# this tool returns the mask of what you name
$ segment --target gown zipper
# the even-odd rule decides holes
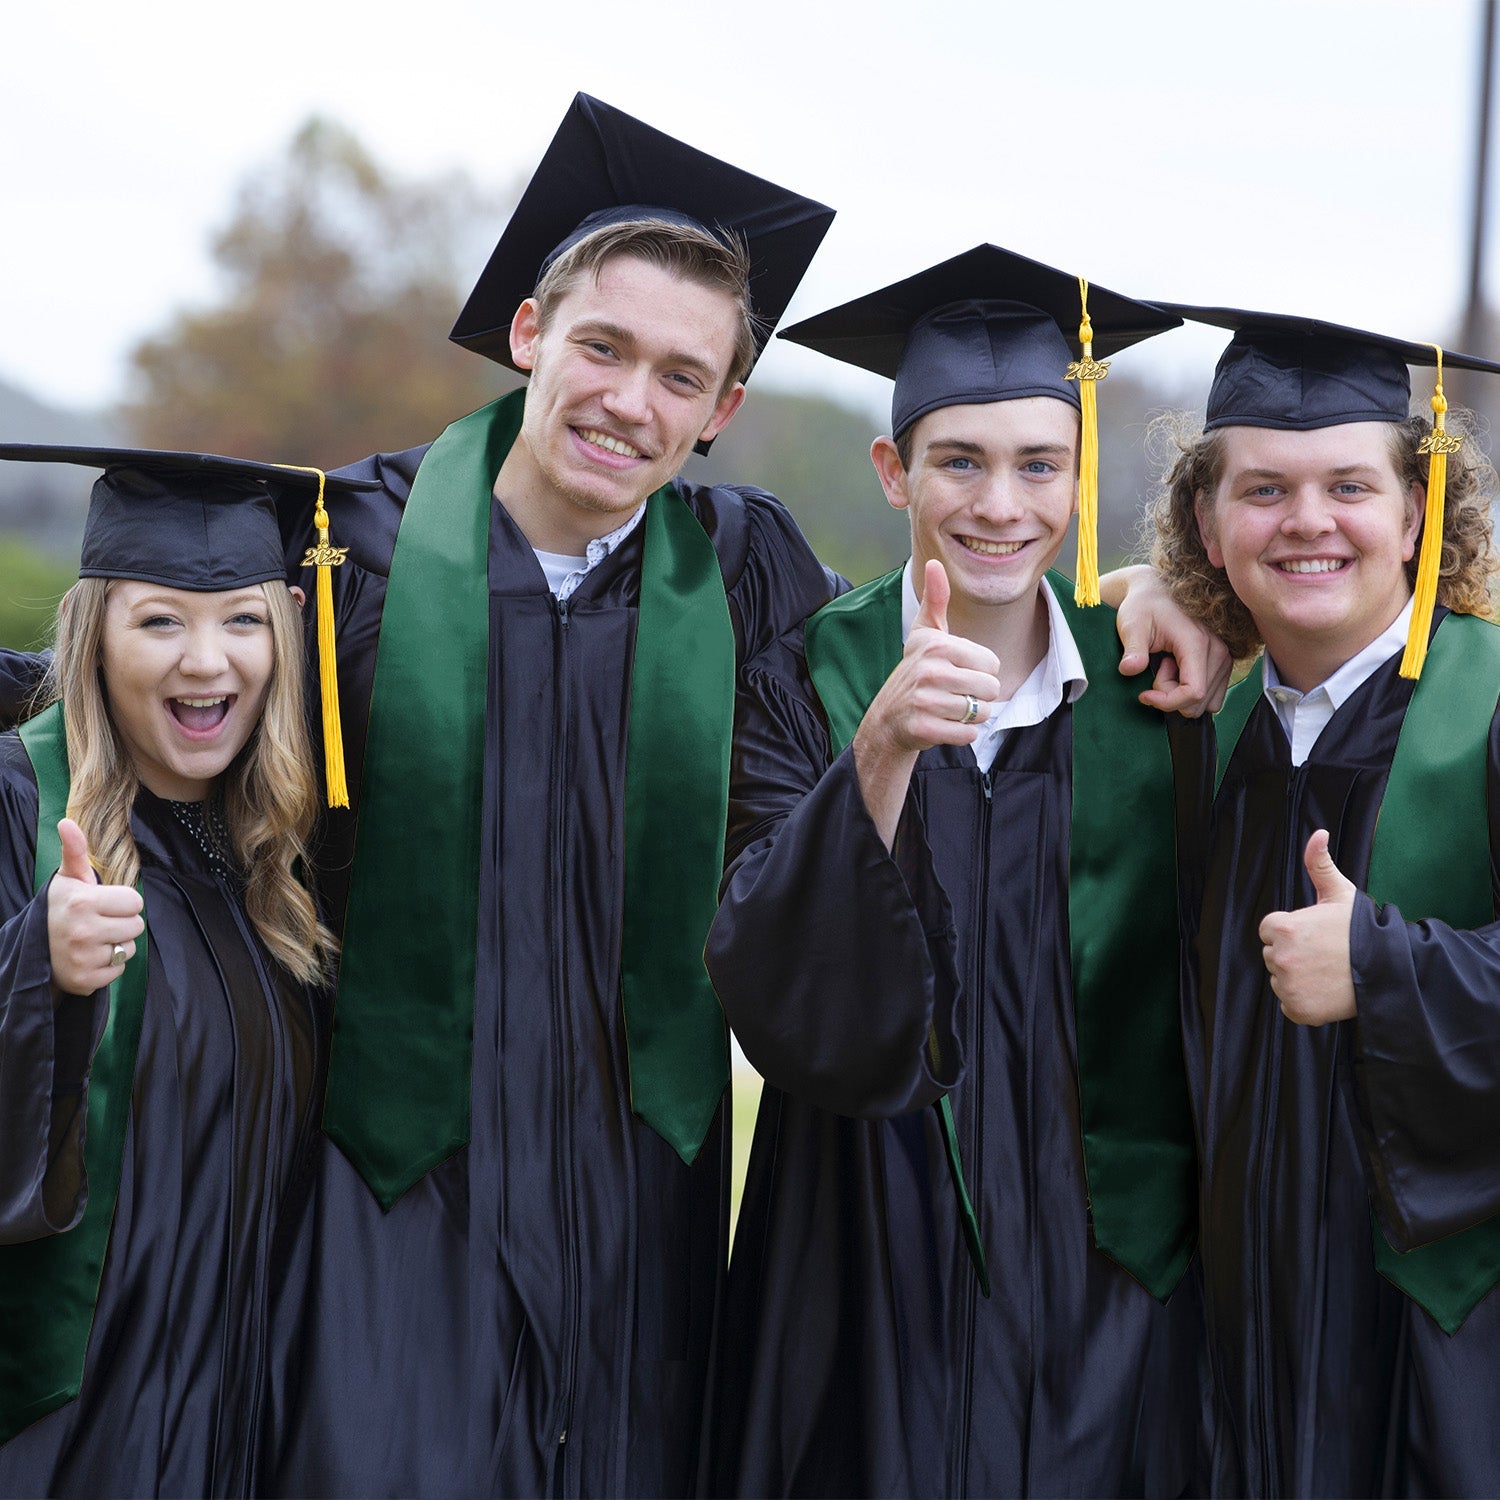
[[[1261,1373],[1258,1394],[1259,1417],[1257,1445],[1261,1454],[1261,1489],[1278,1489],[1281,1482],[1273,1432],[1272,1388],[1268,1373],[1272,1367],[1269,1344],[1272,1311],[1268,1257],[1262,1252],[1267,1240],[1264,1211],[1270,1200],[1285,1023],[1278,1006],[1273,1006],[1269,1018],[1267,1077],[1260,1131],[1261,1158],[1255,1199],[1256,1220],[1252,1242],[1257,1259],[1255,1309],[1256,1366]],[[1275,899],[1275,910],[1291,910],[1297,894],[1297,872],[1301,866],[1298,835],[1306,780],[1306,764],[1293,767],[1287,790],[1283,857]]]
[[[974,1036],[973,1057],[982,1057],[984,1026],[983,958],[987,943],[988,909],[988,854],[991,828],[993,781],[990,770],[980,772],[981,804],[976,858],[977,888],[972,972],[970,977]],[[978,1283],[976,1274],[966,1255],[964,1261],[964,1335],[963,1386],[958,1441],[956,1494],[968,1494],[968,1439],[973,1418],[973,1394],[976,1333],[975,1328]],[[977,1221],[983,1199],[981,1145],[982,1099],[971,1089],[973,1100],[966,1153]]]
[[[579,1324],[578,1212],[573,1149],[573,1122],[569,1058],[570,1040],[566,946],[567,905],[565,892],[566,850],[565,846],[567,769],[571,745],[568,733],[568,649],[570,618],[569,600],[554,598],[557,620],[555,663],[555,719],[552,824],[549,837],[553,907],[553,999],[554,1037],[561,1078],[559,1093],[559,1172],[563,1186],[563,1242],[560,1248],[564,1271],[563,1352],[552,1491],[555,1496],[567,1495],[566,1471],[576,1375]]]

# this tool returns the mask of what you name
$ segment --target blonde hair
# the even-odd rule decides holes
[[[318,808],[302,686],[302,640],[297,609],[286,587],[273,583],[263,586],[273,645],[273,666],[259,723],[221,780],[225,818],[235,859],[245,876],[244,908],[257,934],[276,960],[297,979],[314,984],[331,975],[337,940],[319,920],[313,898],[296,873],[306,867],[306,845]],[[82,578],[59,605],[53,662],[42,694],[46,701],[63,700],[71,780],[68,813],[83,829],[102,881],[133,886],[141,865],[129,822],[141,781],[109,714],[102,683],[103,639],[111,579]]]
[[[1167,582],[1178,606],[1224,640],[1236,660],[1252,656],[1263,642],[1249,611],[1235,594],[1223,569],[1212,566],[1198,526],[1199,497],[1206,515],[1211,512],[1226,463],[1222,430],[1203,433],[1200,420],[1186,413],[1165,413],[1154,418],[1148,429],[1147,444],[1162,473],[1160,488],[1146,514],[1144,528],[1150,561]],[[1492,584],[1500,562],[1494,550],[1491,505],[1497,486],[1497,473],[1478,444],[1474,416],[1456,408],[1447,413],[1448,430],[1467,439],[1448,459],[1441,568],[1437,590],[1438,602],[1458,612],[1488,615],[1492,608]],[[1412,416],[1403,422],[1386,424],[1393,466],[1403,485],[1427,486],[1428,458],[1417,450],[1432,424],[1423,416]],[[1405,566],[1408,586],[1415,584],[1417,550]]]

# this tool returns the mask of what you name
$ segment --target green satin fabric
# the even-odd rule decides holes
[[[1088,689],[1073,706],[1072,826],[1070,839],[1069,914],[1082,1132],[1095,1244],[1160,1299],[1167,1299],[1189,1265],[1197,1233],[1197,1159],[1181,1036],[1174,782],[1165,719],[1138,702],[1139,682],[1119,675],[1120,648],[1113,609],[1076,607],[1068,580],[1053,574],[1051,580],[1088,674]]]
[[[1365,888],[1373,901],[1397,906],[1407,921],[1438,920],[1458,929],[1473,929],[1495,920],[1488,834],[1488,738],[1500,691],[1500,629],[1477,617],[1449,613],[1439,623],[1401,728],[1377,822]],[[1500,1220],[1492,1219],[1436,1243],[1402,1253],[1395,1250],[1371,1216],[1377,1269],[1452,1334],[1500,1280]],[[1230,700],[1217,721],[1219,780],[1264,684],[1259,662],[1250,677],[1232,691],[1236,717],[1226,726]]]
[[[489,641],[488,547],[493,483],[522,423],[523,397],[516,392],[448,426],[422,459],[402,518],[383,605],[323,1124],[385,1207],[468,1140],[481,829],[474,810],[481,805]]]
[[[146,988],[147,938],[143,933],[121,976],[110,985],[108,1021],[90,1068],[84,1148],[88,1199],[80,1222],[68,1231],[27,1243],[0,1247],[0,1444],[79,1393],[117,1197]],[[39,804],[34,891],[44,891],[61,860],[56,824],[65,815],[70,783],[61,703],[52,705],[21,728],[20,736],[38,780]]]
[[[1080,1087],[1081,1125],[1095,1243],[1161,1299],[1173,1290],[1191,1258],[1196,1226],[1196,1164],[1178,1018],[1174,786],[1162,716],[1138,704],[1134,685],[1118,676],[1119,648],[1111,609],[1080,610],[1071,604],[1071,583],[1055,573],[1049,578],[1066,614],[1089,678],[1089,689],[1074,706],[1069,920]],[[901,569],[828,605],[807,624],[806,647],[811,676],[826,710],[837,749],[849,743],[866,709],[901,657]],[[945,1140],[977,1269],[983,1265],[950,1115],[942,1110]]]
[[[521,427],[525,392],[514,393],[449,426],[423,458],[401,524],[382,615],[324,1125],[387,1208],[424,1174],[468,1141],[478,914],[478,876],[489,640],[488,554],[492,485]],[[634,1109],[691,1161],[728,1081],[727,1043],[722,1016],[703,969],[702,952],[722,866],[736,658],[724,584],[711,542],[672,485],[649,500],[627,753],[624,952],[622,974]],[[691,817],[662,814],[687,805]]]
[[[691,1164],[700,1149],[729,1079],[727,1028],[702,958],[723,866],[736,674],[734,638],[718,555],[700,522],[670,486],[651,496],[645,519],[645,548],[631,688],[625,798],[625,864],[621,980],[629,1053],[632,1108]]]
[[[1460,930],[1479,927],[1495,920],[1488,832],[1488,738],[1500,691],[1500,629],[1478,617],[1449,613],[1439,624],[1402,725],[1377,825],[1366,888],[1373,901],[1397,906],[1407,920],[1437,919]],[[1374,1238],[1376,1265],[1386,1277],[1427,1310],[1448,1334],[1456,1332],[1473,1308],[1500,1282],[1500,1220],[1492,1219],[1444,1240],[1401,1254],[1379,1232]]]

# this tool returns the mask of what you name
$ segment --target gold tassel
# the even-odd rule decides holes
[[[348,549],[330,545],[330,519],[325,507],[326,473],[313,467],[290,465],[277,466],[317,475],[318,489],[313,520],[318,539],[316,545],[307,549],[301,565],[317,567],[316,602],[327,805],[331,808],[347,808],[349,804],[343,748],[337,676],[334,612],[332,594],[331,569],[344,563]]]
[[[1433,344],[1437,354],[1436,386],[1431,401],[1434,418],[1433,430],[1420,442],[1418,453],[1430,457],[1423,528],[1408,639],[1399,670],[1403,678],[1418,679],[1426,657],[1441,565],[1445,509],[1447,455],[1461,448],[1463,438],[1446,433],[1445,421],[1448,408],[1442,381],[1442,348]]]
[[[1078,380],[1080,389],[1081,417],[1077,563],[1075,571],[1075,602],[1082,607],[1100,603],[1098,557],[1098,431],[1095,383],[1107,374],[1109,364],[1092,358],[1093,332],[1087,309],[1088,282],[1080,275],[1079,282],[1082,309],[1079,338],[1083,358],[1069,364],[1064,376],[1066,380]]]

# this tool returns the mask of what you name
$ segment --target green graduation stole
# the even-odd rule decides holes
[[[1407,920],[1437,919],[1456,929],[1472,929],[1495,920],[1487,821],[1479,812],[1487,806],[1488,735],[1500,692],[1500,630],[1479,617],[1450,613],[1440,621],[1401,727],[1377,821],[1365,889],[1376,903],[1396,905]],[[1500,1218],[1494,1218],[1432,1244],[1403,1253],[1395,1250],[1372,1217],[1375,1262],[1382,1274],[1427,1311],[1448,1334],[1455,1333],[1478,1302],[1500,1283]],[[1263,664],[1258,659],[1250,675],[1232,690],[1216,722],[1219,744],[1216,792],[1248,718],[1263,690]]]
[[[1117,673],[1120,652],[1112,609],[1075,607],[1069,581],[1054,573],[1050,578],[1088,673],[1089,690],[1073,705],[1072,825],[1069,860],[1069,923],[1083,1147],[1095,1244],[1162,1300],[1175,1288],[1191,1257],[1196,1235],[1196,1157],[1179,1029],[1174,785],[1164,720],[1136,700],[1137,686]],[[901,569],[832,601],[807,623],[806,646],[810,674],[827,713],[836,751],[849,744],[869,704],[901,658]],[[982,1283],[987,1286],[983,1252],[962,1168],[949,1099],[936,1106],[967,1242]]]
[[[21,1244],[0,1246],[0,1444],[79,1393],[118,1191],[146,986],[147,940],[143,933],[121,975],[110,985],[108,1019],[89,1073],[84,1150],[88,1195],[81,1221],[68,1231]],[[20,736],[37,778],[39,803],[33,889],[38,894],[46,887],[62,858],[56,824],[65,815],[70,786],[62,704],[56,702],[20,728]]]
[[[401,523],[383,606],[324,1124],[385,1207],[469,1138],[489,624],[488,555],[493,483],[521,427],[525,392],[515,392],[450,425],[423,457]],[[724,581],[712,543],[673,485],[648,500],[627,743],[622,991],[633,1109],[689,1162],[696,1156],[728,1081],[728,1036],[701,958],[722,869],[736,661]]]

